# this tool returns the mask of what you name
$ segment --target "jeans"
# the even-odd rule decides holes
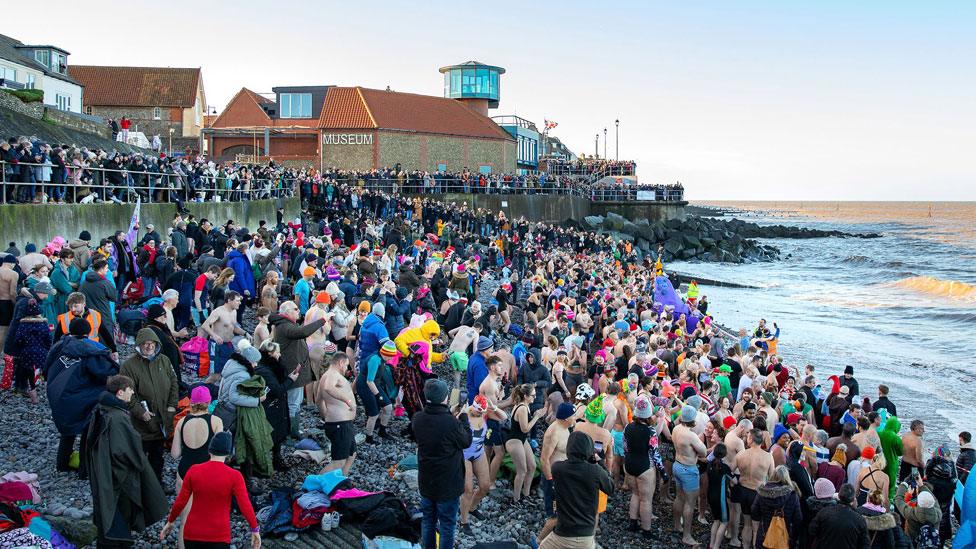
[[[422,549],[453,549],[460,504],[460,497],[442,501],[433,501],[421,495],[422,527]],[[440,534],[439,546],[436,542],[436,534]]]
[[[304,387],[296,387],[287,391],[288,404],[289,416],[293,417],[298,415],[300,413],[304,392]]]
[[[547,519],[555,516],[553,501],[554,503],[554,488],[553,481],[542,478],[541,481],[541,485],[543,493],[543,500],[545,516]]]

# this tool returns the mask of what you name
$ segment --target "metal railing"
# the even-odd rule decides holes
[[[226,180],[209,174],[201,175],[193,173],[156,172],[69,165],[62,169],[50,164],[0,162],[0,203],[47,203],[68,201],[80,203],[105,202],[134,202],[137,196],[145,203],[160,202],[176,203],[214,201],[240,201],[289,197],[294,195],[297,180],[288,178],[233,180],[231,188],[227,187]],[[61,172],[62,181],[38,181],[37,174],[44,178],[44,170],[50,178]],[[245,180],[248,184],[246,189],[238,184]],[[235,181],[239,188],[232,188]],[[32,173],[25,174],[25,168]],[[40,174],[35,170],[43,170]]]
[[[641,185],[632,186],[590,189],[589,197],[591,201],[600,202],[619,202],[623,201],[640,202],[679,202],[684,200],[683,193],[684,189],[661,185]]]
[[[603,177],[612,176],[631,176],[635,174],[635,164],[632,162],[620,162],[616,161],[604,162],[582,163],[570,162],[566,163],[549,160],[547,163],[547,169],[550,174],[557,175],[563,175],[585,177],[594,182]]]
[[[385,193],[391,195],[411,195],[434,196],[442,194],[532,195],[575,196],[595,201],[683,201],[683,190],[663,185],[643,185],[631,187],[594,188],[588,185],[579,184],[570,186],[559,184],[542,185],[537,182],[506,182],[490,181],[486,186],[482,186],[476,181],[465,181],[461,179],[445,179],[433,180],[428,184],[422,181],[401,181],[388,178],[352,179],[344,179],[340,182],[352,188]],[[301,196],[315,199],[322,195],[328,195],[327,182],[318,185],[317,192],[304,188]]]

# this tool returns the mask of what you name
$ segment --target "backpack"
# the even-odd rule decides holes
[[[121,309],[117,315],[119,329],[124,334],[133,337],[137,337],[138,333],[144,326],[146,322],[146,314],[145,310],[138,308]]]
[[[941,547],[938,526],[925,523],[922,525],[914,541],[915,549],[937,549]]]
[[[783,511],[778,509],[774,514],[766,531],[763,543],[763,547],[767,549],[790,549],[790,542]]]

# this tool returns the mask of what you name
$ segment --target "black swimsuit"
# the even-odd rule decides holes
[[[205,462],[210,459],[209,452],[209,444],[214,435],[210,414],[195,416],[186,416],[181,427],[181,438],[182,444],[180,461],[178,465],[178,473],[181,478],[185,478],[186,474],[191,466]],[[189,420],[198,418],[206,421],[208,432],[207,440],[199,448],[191,448],[186,445],[183,432]]]
[[[519,423],[515,418],[516,411],[521,407],[526,405],[521,404],[513,410],[512,415],[511,428],[507,434],[506,442],[510,440],[517,440],[521,442],[525,442],[528,433],[523,432]]]

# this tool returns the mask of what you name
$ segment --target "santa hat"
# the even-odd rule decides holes
[[[831,394],[839,394],[841,387],[840,379],[837,375],[833,375],[829,377],[828,376],[828,380],[832,382]]]

